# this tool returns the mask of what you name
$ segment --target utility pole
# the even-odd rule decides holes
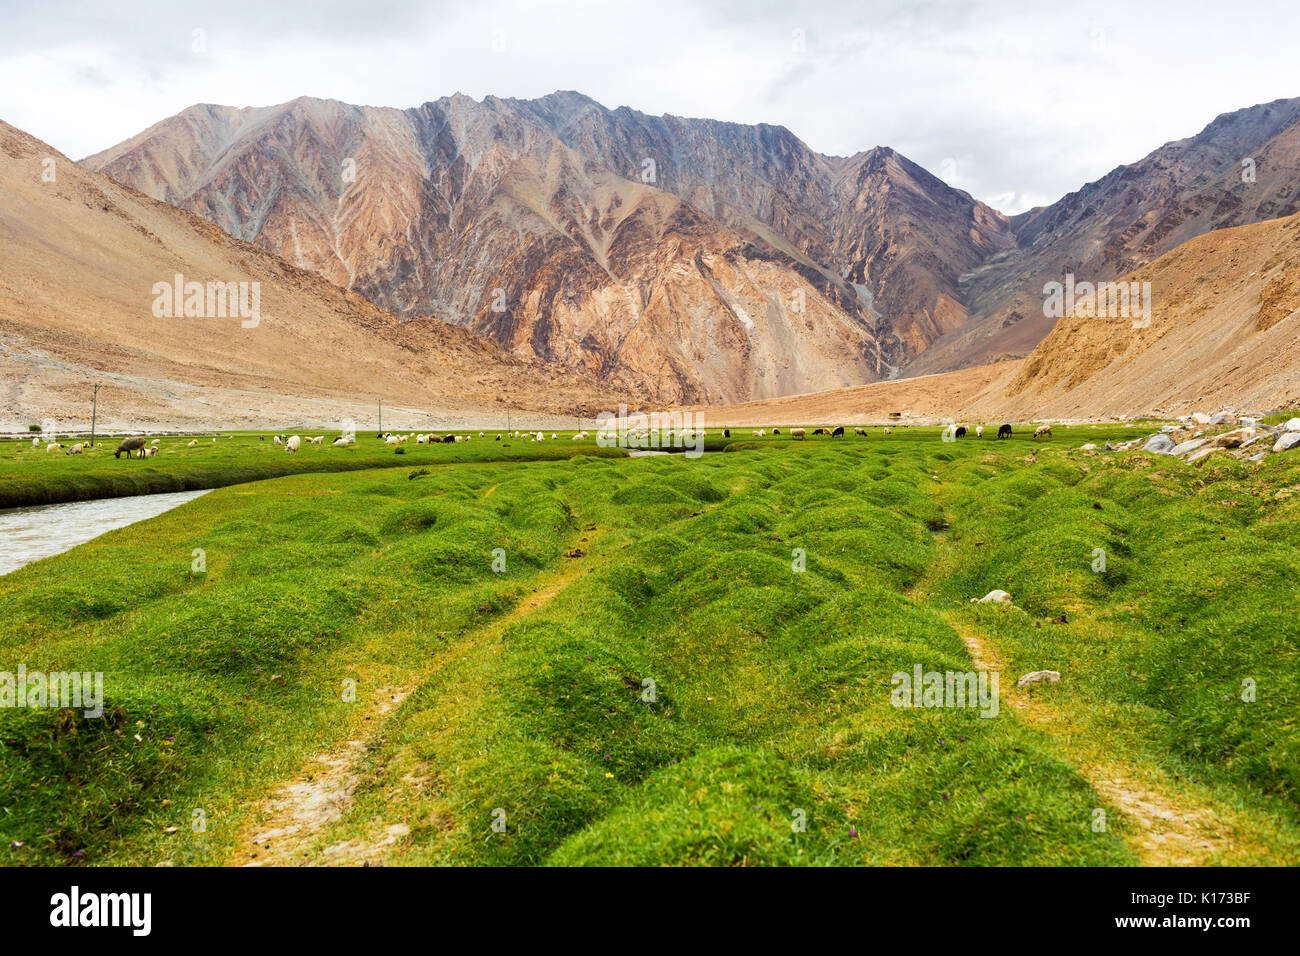
[[[92,397],[92,431],[90,444],[93,449],[95,445],[96,415],[97,411],[97,393],[100,387],[100,383],[94,383]]]

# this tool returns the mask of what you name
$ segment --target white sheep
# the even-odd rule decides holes
[[[61,450],[63,446],[57,442],[52,442],[47,445],[45,449],[47,453],[54,451]]]
[[[301,438],[297,434],[289,438],[285,444],[285,453],[297,453],[301,444]]]
[[[187,447],[196,447],[198,443],[195,439],[188,442]],[[278,436],[276,440],[278,444],[279,442]]]
[[[976,438],[982,438],[983,432],[983,425],[976,425]]]
[[[273,439],[275,445],[282,445],[283,443],[281,437],[277,434]],[[197,443],[192,441],[190,444],[192,446]]]
[[[31,447],[38,447],[40,442],[40,437],[33,437],[31,441]]]
[[[65,455],[72,455],[81,454],[83,450],[86,446],[82,443],[78,443],[65,450]]]

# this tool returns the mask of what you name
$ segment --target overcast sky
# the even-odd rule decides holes
[[[1220,113],[1300,93],[1293,43],[1300,32],[1300,4],[1294,0],[1057,3],[1008,0],[803,0],[799,3],[654,0],[550,3],[485,0],[446,3],[397,0],[225,0],[221,3],[5,1],[0,37],[0,116],[76,159],[105,148],[196,102],[265,106],[307,94],[369,105],[409,107],[450,94],[534,97],[559,89],[579,90],[610,107],[787,126],[818,152],[847,155],[876,145],[891,145],[948,182],[1010,214],[1053,200],[1168,141],[1194,134]]]

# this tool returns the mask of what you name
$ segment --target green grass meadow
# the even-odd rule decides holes
[[[367,435],[354,448],[308,447],[290,457],[260,434],[165,440],[156,459],[115,461],[110,447],[80,458],[0,445],[0,496],[9,503],[217,486],[218,491],[0,578],[0,671],[103,671],[107,714],[98,720],[67,709],[0,708],[0,859],[10,865],[217,865],[254,861],[477,865],[1127,865],[1179,863],[1144,842],[1145,825],[1105,781],[1156,794],[1209,835],[1196,863],[1293,865],[1300,861],[1300,623],[1295,604],[1300,571],[1300,455],[1279,455],[1258,464],[1212,457],[1196,466],[1148,455],[1080,452],[1079,445],[1140,434],[1122,426],[1057,427],[1054,439],[939,441],[939,428],[803,441],[710,429],[709,455],[629,458],[591,442],[492,440],[393,451]],[[343,813],[305,834],[254,842],[273,794],[335,753],[349,753],[355,782]],[[990,719],[973,708],[898,708],[890,700],[895,672],[974,670],[968,637],[999,660],[1001,711]],[[1061,683],[1015,688],[1022,673],[1059,670]],[[1015,606],[971,604],[994,587],[1010,591]],[[206,571],[192,571],[193,549],[204,550]]]

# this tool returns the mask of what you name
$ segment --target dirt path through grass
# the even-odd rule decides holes
[[[997,670],[1007,678],[1000,689],[1002,703],[1055,740],[1063,757],[1104,797],[1136,824],[1127,842],[1146,866],[1205,865],[1233,849],[1233,844],[1223,832],[1232,827],[1223,809],[1189,802],[1186,795],[1174,793],[1160,771],[1102,755],[1082,753],[1075,742],[1080,735],[1078,722],[1035,695],[1032,689],[1016,688],[1014,672],[1006,670],[1004,661],[988,638],[954,611],[942,611],[938,614],[955,629],[965,644],[977,670]]]
[[[364,731],[332,750],[315,755],[301,773],[266,799],[239,841],[235,863],[246,866],[370,865],[380,863],[391,847],[410,832],[408,825],[398,822],[379,827],[369,840],[346,840],[320,848],[318,839],[326,828],[343,818],[353,803],[353,795],[363,776],[361,764],[383,734],[387,721],[414,689],[436,669],[436,664],[404,686],[381,686],[363,719]],[[531,593],[523,597],[507,614],[485,627],[474,640],[476,644],[494,643],[512,625],[543,610],[560,592],[592,567],[585,559],[566,557],[559,567],[539,576]],[[590,527],[576,533],[568,547],[570,553],[583,543],[589,550],[602,531]]]

